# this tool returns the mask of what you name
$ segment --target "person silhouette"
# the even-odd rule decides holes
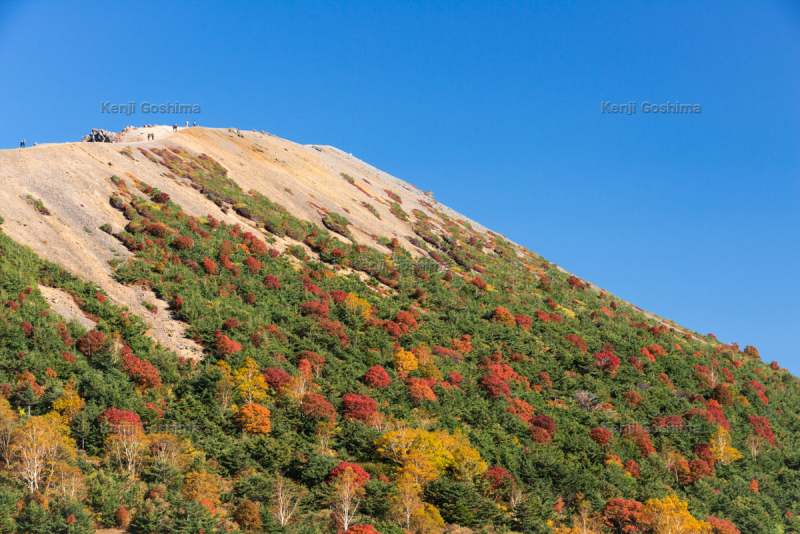
[[[177,132],[178,128],[177,124],[175,122],[173,125],[173,132]]]
[[[20,144],[20,148],[24,148],[26,144],[26,141],[24,140],[22,140]]]
[[[193,127],[197,126],[196,125],[196,121],[193,121]]]

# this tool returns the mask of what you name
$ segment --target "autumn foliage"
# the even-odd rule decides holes
[[[244,432],[251,434],[268,434],[271,430],[270,411],[265,407],[256,403],[250,403],[241,407],[237,412],[235,418]]]
[[[375,413],[377,409],[377,404],[373,399],[366,395],[359,395],[351,393],[342,396],[342,416],[346,419],[364,422],[368,422]]]
[[[385,369],[381,366],[377,365],[370,368],[363,377],[363,381],[367,386],[375,388],[384,388],[388,386],[391,380]]]

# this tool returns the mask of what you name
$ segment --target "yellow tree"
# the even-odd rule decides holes
[[[19,414],[13,409],[7,399],[0,395],[0,457],[6,464],[10,463],[11,444],[14,431],[17,427],[19,418]]]
[[[124,422],[114,427],[114,431],[106,438],[105,445],[108,456],[116,463],[126,469],[130,476],[135,476],[141,465],[145,451],[146,442],[146,438],[140,425],[127,422]]]
[[[355,293],[349,293],[345,299],[343,305],[349,317],[358,322],[362,323],[370,318],[371,312],[371,305],[364,299],[360,297]]]
[[[47,491],[54,482],[54,475],[60,462],[72,458],[75,452],[75,444],[68,436],[68,430],[58,414],[51,413],[44,416],[36,416],[30,417],[18,428],[12,433],[10,447],[10,454],[12,461],[12,469],[17,478],[27,485],[29,492],[40,491]]]
[[[147,442],[150,454],[149,458],[154,469],[158,471],[166,471],[172,469],[183,471],[190,463],[193,450],[189,443],[170,433],[153,433],[147,435]]]
[[[450,440],[446,443],[446,447],[449,448],[452,454],[452,464],[451,468],[457,481],[471,481],[477,476],[482,474],[486,471],[488,467],[485,461],[483,461],[478,451],[472,447],[466,436],[464,436],[460,430],[455,430]]]
[[[643,521],[651,528],[654,534],[712,534],[712,528],[708,523],[696,519],[689,513],[687,503],[679,500],[674,494],[661,499],[651,499],[646,502],[642,512]]]
[[[422,507],[416,510],[412,516],[411,521],[411,526],[416,534],[437,534],[444,531],[445,523],[438,509],[430,503],[423,503]]]
[[[268,385],[260,371],[258,365],[253,359],[248,357],[244,362],[241,368],[232,375],[233,384],[240,396],[247,404],[264,401],[268,398],[267,390]]]
[[[216,363],[215,367],[221,373],[221,379],[217,384],[216,400],[227,410],[231,403],[234,392],[234,384],[231,375],[231,367],[223,360],[221,360]]]
[[[333,485],[333,496],[331,504],[331,510],[337,522],[345,532],[348,530],[354,519],[361,500],[365,492],[361,485],[358,482],[356,472],[350,467],[346,467],[335,479]]]
[[[486,471],[487,466],[476,449],[472,448],[466,437],[458,430],[451,435],[443,431],[430,432],[425,430],[412,428],[401,422],[397,428],[386,433],[375,442],[377,450],[382,456],[395,462],[400,465],[400,471],[411,476],[416,484],[423,484],[439,478],[449,467],[458,480],[469,480]]]
[[[330,448],[329,446],[340,430],[336,422],[328,419],[323,419],[317,423],[316,427],[315,436],[319,442],[320,446],[320,451],[324,454],[335,454]]]
[[[186,500],[199,501],[203,499],[207,499],[216,505],[220,503],[221,485],[218,477],[205,472],[193,471],[186,476],[182,490],[181,490]]]
[[[407,373],[418,368],[418,361],[416,356],[412,352],[401,349],[395,353],[393,361],[394,368],[399,372],[403,372]]]
[[[64,393],[53,404],[53,410],[61,414],[64,423],[69,424],[76,414],[85,406],[85,402],[80,396],[77,391],[77,387],[74,379],[70,378],[69,382],[65,385]]]
[[[396,482],[396,492],[392,495],[390,503],[390,513],[398,523],[405,525],[406,530],[411,529],[411,522],[412,518],[417,511],[423,508],[423,502],[421,496],[421,488],[412,475],[408,473],[401,473]]]
[[[711,440],[711,450],[714,459],[721,462],[726,465],[734,461],[742,458],[740,452],[731,445],[732,441],[729,432],[719,425]]]
[[[605,526],[601,515],[597,512],[593,512],[589,501],[584,500],[579,503],[577,512],[573,514],[572,521],[573,519],[572,527],[558,527],[554,529],[556,534],[601,534],[605,531]]]
[[[84,476],[78,467],[70,465],[65,462],[58,462],[55,467],[53,474],[51,485],[53,492],[59,497],[66,500],[79,500],[83,498],[87,489]]]

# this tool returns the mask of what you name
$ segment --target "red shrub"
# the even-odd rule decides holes
[[[309,361],[305,359],[301,359],[297,365],[298,372],[307,380],[311,380],[312,376],[311,377],[312,370],[311,365]]]
[[[532,324],[532,320],[529,316],[522,314],[517,314],[513,316],[518,326],[519,326],[526,330],[530,330]]]
[[[123,354],[122,358],[123,362],[123,369],[130,379],[134,381],[140,389],[153,389],[159,387],[162,383],[158,370],[149,362],[138,358],[128,348]]]
[[[231,318],[224,321],[222,326],[224,330],[234,330],[239,328],[241,324],[238,320],[234,318]]]
[[[584,289],[584,285],[583,281],[579,278],[573,275],[574,276],[570,276],[567,281],[571,288],[573,289],[580,290]]]
[[[620,498],[614,498],[607,502],[603,509],[604,522],[608,526],[617,534],[637,534],[646,530],[647,526],[643,516],[644,505],[636,500],[627,500]]]
[[[693,451],[698,457],[706,462],[709,466],[714,467],[715,461],[710,445],[706,444],[699,444],[694,447]]]
[[[332,404],[325,399],[322,395],[314,393],[308,393],[303,396],[300,405],[301,409],[306,416],[322,419],[326,418],[334,422],[336,418],[336,413]]]
[[[98,352],[103,350],[105,345],[106,339],[104,334],[95,330],[92,330],[78,340],[76,346],[77,350],[86,356],[89,357]]]
[[[262,263],[258,260],[252,257],[253,256],[249,256],[245,259],[244,263],[252,274],[256,274],[260,271],[262,267]]]
[[[748,421],[754,428],[755,435],[762,437],[772,445],[776,446],[776,439],[770,427],[770,421],[766,417],[756,416],[749,416]]]
[[[412,397],[416,402],[427,401],[436,401],[437,397],[426,380],[413,378],[406,381],[406,386]]]
[[[368,524],[362,524],[355,526],[351,527],[346,531],[342,534],[380,534],[372,525]]]
[[[327,319],[320,319],[317,324],[318,327],[329,336],[338,339],[340,346],[348,346],[350,343],[347,335],[344,331],[343,325],[338,321],[331,321]]]
[[[452,339],[451,344],[451,348],[464,354],[470,354],[473,349],[471,342],[471,336],[468,334],[463,334],[460,339]]]
[[[482,377],[479,382],[480,387],[486,391],[491,398],[495,399],[503,397],[508,397],[510,393],[510,388],[502,379],[495,374],[487,374]]]
[[[386,320],[388,321],[383,321],[382,326],[384,330],[388,333],[396,340],[400,338],[403,334],[403,330],[398,324],[393,321]]]
[[[662,373],[658,375],[657,380],[663,383],[669,387],[674,389],[674,386],[671,381],[669,377],[666,373]]]
[[[172,242],[172,246],[179,250],[188,250],[194,247],[194,243],[190,236],[179,236]]]
[[[414,317],[410,313],[406,311],[400,311],[396,316],[394,320],[397,323],[402,326],[400,327],[406,326],[405,331],[418,329],[418,324]]]
[[[621,361],[611,352],[607,350],[604,350],[594,354],[596,367],[603,371],[611,371],[612,375],[614,375],[618,369]]]
[[[303,303],[300,306],[302,314],[308,316],[324,319],[329,317],[330,310],[328,302],[324,300],[320,300],[318,301],[314,301]]]
[[[662,356],[667,355],[665,351],[660,345],[656,344],[652,344],[648,346],[649,351],[656,356]]]
[[[375,388],[384,388],[388,386],[391,380],[387,372],[382,366],[377,365],[370,368],[363,377],[363,381],[367,386]]]
[[[236,341],[232,340],[227,336],[222,334],[218,331],[215,333],[216,341],[214,345],[218,353],[223,356],[228,356],[244,349],[242,345]]]
[[[537,374],[537,380],[541,386],[551,388],[552,386],[552,382],[549,375],[545,370]]]
[[[514,398],[510,398],[506,411],[517,417],[527,424],[530,425],[535,409],[528,403],[522,399]]]
[[[342,399],[343,403],[342,407],[343,411],[343,417],[346,419],[364,422],[368,422],[371,417],[376,413],[377,405],[375,401],[370,397],[366,395],[359,395],[351,393],[343,396]]]
[[[206,272],[211,275],[214,275],[218,273],[218,268],[216,263],[212,260],[207,257],[203,258],[203,267]]]
[[[483,279],[479,277],[476,277],[469,281],[470,284],[475,285],[478,289],[483,290],[487,289],[487,285]]]
[[[463,376],[455,371],[451,371],[448,375],[448,380],[449,378],[450,383],[456,386],[460,385],[463,380]]]
[[[166,228],[163,224],[153,223],[146,226],[145,231],[149,234],[157,238],[164,238],[166,234]]]
[[[531,418],[531,423],[532,427],[536,427],[544,429],[551,437],[556,430],[555,422],[552,417],[545,415],[538,415]]]
[[[545,444],[551,442],[551,435],[547,431],[540,427],[531,426],[530,429],[532,439],[536,442],[540,444]]]
[[[552,319],[549,314],[542,310],[539,310],[534,314],[536,318],[543,322],[548,323],[552,321]]]
[[[347,293],[343,291],[339,290],[333,290],[329,292],[335,304],[340,304],[345,301],[347,297]]]
[[[63,360],[67,363],[74,363],[77,361],[76,360],[75,356],[71,353],[67,351],[63,351],[61,352]]]
[[[587,346],[585,340],[578,336],[573,334],[569,334],[563,338],[574,346],[578,348],[584,355],[587,351]]]
[[[738,530],[733,522],[711,516],[706,516],[705,521],[711,525],[712,530],[713,534],[741,534],[740,530]]]
[[[267,248],[265,243],[256,237],[253,236],[247,239],[247,244],[249,251],[253,254],[262,255],[267,254]],[[246,236],[249,234],[245,234]]]
[[[604,428],[600,427],[595,427],[590,433],[590,438],[602,447],[605,447],[610,441],[612,437],[612,433],[608,430]]]
[[[134,426],[141,427],[141,424],[139,415],[131,411],[125,410],[121,410],[111,407],[103,411],[97,419],[102,423],[106,423],[111,426],[113,432],[115,432],[118,427],[129,424]]]
[[[635,460],[627,460],[624,466],[624,470],[629,473],[633,477],[639,479],[640,477],[640,472],[638,464]]]
[[[494,492],[500,491],[508,485],[517,486],[513,476],[504,468],[497,466],[491,466],[482,476],[488,481],[490,489]]]
[[[281,285],[277,277],[273,275],[267,275],[264,280],[265,286],[269,289],[280,289]]]
[[[30,338],[32,336],[33,332],[34,329],[32,324],[27,322],[22,322],[21,325],[20,325],[24,335],[26,338]]]
[[[261,372],[264,378],[267,383],[276,393],[280,392],[283,387],[290,382],[292,378],[291,375],[280,369],[275,367],[267,367]]]

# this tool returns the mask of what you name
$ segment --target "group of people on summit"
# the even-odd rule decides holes
[[[147,133],[147,140],[155,140],[155,133]],[[26,141],[24,138],[20,143],[20,148],[26,148]],[[173,125],[173,132],[178,132],[178,126],[175,122]],[[185,124],[186,127],[189,127],[189,121],[187,120]],[[193,121],[192,126],[196,128],[196,121]],[[38,143],[34,143],[34,147],[38,145]]]

